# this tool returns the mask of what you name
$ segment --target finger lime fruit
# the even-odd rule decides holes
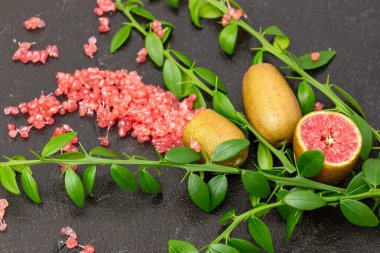
[[[266,63],[257,64],[249,68],[243,79],[242,91],[244,107],[245,112],[249,121],[258,132],[271,144],[275,146],[279,146],[283,144],[292,142],[295,128],[302,115],[298,102],[288,83],[279,71],[273,65]]]
[[[209,159],[218,145],[226,141],[234,139],[245,139],[246,137],[241,130],[227,119],[214,111],[210,109],[206,109],[189,122],[184,131],[183,136],[183,145],[189,148],[192,140],[197,142],[200,144],[202,151],[202,155],[206,155]],[[243,165],[247,158],[248,154],[248,148],[246,148],[235,157],[219,163],[220,164],[228,166],[239,166]],[[204,156],[201,160],[205,161]]]
[[[340,113],[324,111],[319,111],[306,114],[299,122],[295,131],[293,145],[294,153],[298,159],[304,151],[310,150],[321,150],[325,155],[325,159],[322,171],[317,175],[314,179],[320,182],[328,184],[336,184],[340,182],[350,174],[360,154],[362,146],[362,137],[358,128],[352,120],[346,116]]]

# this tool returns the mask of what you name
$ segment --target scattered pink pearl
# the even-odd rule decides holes
[[[150,24],[151,28],[156,35],[160,38],[163,38],[165,35],[165,33],[167,29],[162,29],[162,25],[160,21],[159,20],[155,20]]]
[[[324,104],[323,104],[320,102],[316,102],[314,107],[314,111],[320,111],[324,108]]]
[[[44,20],[43,20],[38,17],[32,17],[22,23],[27,30],[33,30],[38,28],[42,28],[46,25]]]
[[[103,15],[103,12],[114,12],[116,11],[116,7],[112,0],[97,0],[97,2],[98,8],[95,9],[99,9],[96,11],[94,10],[95,13],[100,16]],[[101,14],[101,15],[98,14],[102,13]],[[99,11],[101,10],[102,12]]]
[[[71,236],[66,240],[66,244],[67,248],[71,249],[77,247],[79,245],[77,239]]]
[[[97,52],[97,48],[96,44],[97,40],[95,36],[93,36],[88,39],[88,44],[84,44],[83,46],[85,53],[85,54],[91,58],[93,58],[93,54]]]
[[[320,53],[318,52],[315,52],[311,53],[311,60],[314,62],[318,61],[320,58]]]
[[[229,6],[226,13],[223,15],[222,20],[222,24],[223,26],[227,26],[229,21],[232,19],[235,21],[236,21],[240,20],[243,15],[244,17],[244,12],[240,9],[235,9],[230,6]]]
[[[54,45],[48,45],[45,50],[36,50],[30,51],[31,45],[34,43],[25,42],[21,42],[20,44],[19,42],[19,47],[13,55],[12,58],[13,61],[18,61],[18,60],[26,64],[26,63],[31,62],[35,63],[38,62],[45,64],[48,57],[58,58],[59,54],[58,46]]]
[[[192,139],[190,142],[190,148],[191,148],[196,152],[198,153],[201,152],[201,146],[197,141]]]
[[[75,249],[73,248],[80,249],[82,250],[79,252],[87,253],[94,253],[95,251],[94,246],[88,244],[86,245],[80,245],[77,240],[77,235],[75,231],[70,227],[68,226],[69,227],[64,227],[60,230],[60,234],[63,236],[68,236],[68,237],[65,243],[67,248],[70,249]]]
[[[103,33],[110,31],[109,24],[109,19],[106,17],[102,17],[98,18],[100,24],[98,28],[98,32]]]
[[[138,64],[142,64],[142,63],[146,62],[147,58],[147,50],[146,48],[142,48],[137,54],[136,61]]]
[[[2,232],[6,230],[7,226],[7,225],[4,218],[5,216],[5,210],[9,205],[8,201],[5,199],[0,199],[0,232]]]

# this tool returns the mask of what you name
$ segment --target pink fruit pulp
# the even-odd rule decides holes
[[[321,150],[325,155],[325,161],[332,163],[341,163],[346,161],[353,157],[354,154],[358,148],[359,144],[359,138],[356,126],[350,121],[342,116],[335,114],[325,113],[327,114],[318,114],[312,115],[305,119],[300,128],[302,141],[307,150]]]

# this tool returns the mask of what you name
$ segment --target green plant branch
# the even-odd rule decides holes
[[[233,218],[233,222],[215,239],[213,240],[211,244],[218,243],[224,239],[228,239],[231,233],[237,226],[251,217],[257,213],[265,211],[269,211],[277,207],[281,206],[286,205],[282,200],[270,204],[254,208],[244,213]],[[380,188],[375,190],[371,190],[367,192],[353,195],[338,196],[330,197],[322,197],[326,202],[327,205],[334,204],[339,201],[348,199],[355,200],[360,200],[369,198],[373,198],[380,197]]]

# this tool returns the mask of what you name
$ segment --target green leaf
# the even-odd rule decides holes
[[[363,172],[360,172],[352,179],[347,187],[346,192],[347,195],[353,195],[362,193],[366,192],[371,189],[364,178],[364,176]]]
[[[44,147],[41,154],[42,157],[46,157],[54,154],[65,146],[76,136],[77,136],[77,132],[68,132],[70,133],[65,133],[57,136],[51,139]]]
[[[293,53],[290,51],[287,50],[285,51],[288,56],[295,62],[297,66],[301,68],[301,63],[298,56],[297,56]]]
[[[233,105],[228,97],[224,94],[220,92],[215,92],[213,96],[213,107],[215,111],[228,118],[232,120],[237,119],[237,115]]]
[[[182,164],[187,164],[195,162],[201,159],[201,154],[194,151],[193,149],[185,147],[175,147],[167,152],[164,159],[173,163]]]
[[[188,7],[190,13],[191,19],[194,25],[199,28],[202,28],[202,26],[200,22],[200,17],[199,15],[200,9],[204,4],[204,0],[189,0]]]
[[[306,81],[302,81],[299,86],[298,88],[297,97],[303,115],[305,115],[313,111],[314,111],[314,107],[316,102],[316,97],[314,92],[311,86]]]
[[[95,182],[96,176],[96,166],[94,165],[89,165],[85,170],[83,174],[83,181],[84,187],[87,193],[91,196],[93,196],[92,190]]]
[[[193,69],[197,76],[198,76],[205,81],[210,85],[217,88],[224,93],[228,92],[227,91],[223,82],[214,72],[208,69],[202,67],[198,67]]]
[[[378,219],[371,209],[366,205],[359,201],[350,199],[345,199],[340,202],[340,209],[343,214],[346,218],[347,220],[356,225],[370,227],[375,227],[379,224],[379,220]]]
[[[310,191],[302,190],[298,190],[288,193],[284,198],[284,202],[288,205],[299,210],[312,210],[325,206],[326,204],[325,200],[321,197],[314,193]]]
[[[14,171],[11,167],[7,166],[4,166],[0,167],[0,179],[1,183],[6,190],[14,194],[20,194],[19,188],[17,184],[16,177],[16,175]]]
[[[219,18],[223,16],[223,13],[217,8],[211,4],[206,2],[203,6],[200,7],[199,12],[199,17],[207,19],[214,19]]]
[[[182,83],[181,85],[182,77],[181,72],[177,65],[171,59],[167,59],[164,64],[163,71],[163,79],[165,84],[168,89],[172,92],[179,98],[183,97],[182,92]]]
[[[111,42],[110,48],[110,52],[113,53],[122,46],[129,37],[131,33],[132,27],[130,24],[127,24],[118,30],[118,31],[114,36]]]
[[[25,193],[33,202],[38,203],[36,204],[42,203],[38,190],[38,187],[36,182],[34,178],[30,172],[26,170],[25,169],[22,173],[21,178],[22,187]]]
[[[226,54],[231,55],[234,53],[234,50],[236,42],[238,31],[238,26],[235,24],[230,24],[223,28],[219,35],[219,43],[222,49]]]
[[[234,157],[241,153],[244,149],[250,145],[250,143],[248,139],[233,139],[224,142],[218,145],[213,152],[211,156],[211,160],[214,162],[220,162],[225,161]]]
[[[242,180],[244,187],[248,193],[252,196],[255,196],[261,198],[268,198],[271,193],[269,182],[266,178],[266,177],[261,174],[258,172],[245,170],[242,174]]]
[[[266,170],[267,169],[272,169],[273,165],[273,158],[271,153],[269,149],[261,143],[259,143],[257,153],[257,160],[259,168],[262,169]]]
[[[228,242],[228,244],[237,250],[241,253],[261,253],[262,251],[256,246],[252,243],[246,240],[235,238],[230,238]]]
[[[263,61],[264,51],[261,50],[257,52],[253,58],[252,63],[254,65],[263,63]]]
[[[380,160],[372,158],[368,159],[363,163],[362,169],[364,174],[364,175],[368,182],[372,184],[375,188],[379,185],[380,185]]]
[[[290,41],[288,37],[284,34],[280,28],[276,26],[269,26],[264,32],[264,34],[273,35],[275,35],[274,43],[273,44],[281,50],[285,50],[290,45]]]
[[[310,70],[319,68],[324,66],[328,64],[336,54],[336,52],[331,50],[332,51],[318,51],[318,52],[320,55],[320,57],[318,61],[312,61],[311,57],[311,53],[309,53],[299,57],[299,62],[300,60],[301,65],[300,67],[305,70]]]
[[[146,170],[142,170],[139,175],[139,183],[141,187],[146,193],[153,194],[159,194],[162,192],[160,183],[147,171]]]
[[[286,226],[286,239],[289,241],[290,238],[293,233],[295,228],[302,216],[302,212],[300,211],[294,211],[296,212],[292,212],[292,213],[287,221]]]
[[[277,207],[277,210],[285,221],[288,221],[291,215],[296,209],[293,208],[287,205],[285,205]],[[285,196],[289,193],[288,191],[284,189],[280,189],[277,193],[277,201],[283,200]]]
[[[206,212],[210,211],[211,202],[210,204],[210,192],[208,187],[204,181],[197,175],[192,173],[189,177],[188,180],[188,191],[191,198],[194,203],[201,209]]]
[[[336,84],[332,84],[331,86],[337,91],[357,110],[364,119],[366,119],[366,118],[365,114],[363,110],[357,101],[348,93]]]
[[[176,240],[169,240],[168,243],[168,249],[169,253],[199,253],[199,252],[195,246],[194,246],[190,243],[186,241]]]
[[[56,159],[65,160],[77,160],[86,158],[86,155],[84,153],[80,152],[67,152],[63,153],[57,156]]]
[[[209,189],[210,195],[210,211],[214,210],[217,207],[222,203],[225,198],[228,188],[228,184],[227,177],[224,175],[217,175],[210,180],[207,185]]]
[[[323,152],[319,150],[309,150],[305,152],[300,156],[298,163],[299,170],[302,175],[306,177],[313,177],[319,174],[323,167],[325,156]]]
[[[112,178],[119,187],[128,191],[137,191],[139,188],[134,175],[131,171],[124,167],[116,164],[111,165],[111,176]]]
[[[182,53],[176,50],[172,49],[170,49],[170,52],[174,54],[184,65],[185,66],[189,68],[193,65],[193,61],[192,60]]]
[[[169,26],[169,27],[164,28],[166,29],[164,36],[161,38],[162,43],[165,43],[168,39],[171,34],[173,28]]]
[[[65,185],[66,191],[71,200],[78,206],[80,207],[84,206],[85,196],[83,185],[81,180],[79,176],[69,167],[66,171],[65,174]]]
[[[256,242],[258,244],[265,250],[270,253],[274,253],[274,248],[272,240],[271,234],[267,226],[261,220],[254,216],[252,216],[248,221],[248,226],[249,232],[252,237]]]
[[[121,158],[121,156],[116,152],[110,149],[103,147],[96,147],[90,151],[90,155],[92,156],[93,155],[105,157],[116,158]]]
[[[179,0],[166,0],[166,1],[170,6],[174,8],[178,8],[179,6]]]
[[[135,14],[148,20],[154,21],[155,19],[156,21],[156,18],[152,13],[145,9],[146,8],[136,6],[136,7],[131,8],[130,11]]]
[[[25,169],[26,165],[12,165],[11,168],[16,171],[21,173]],[[17,155],[13,157],[9,160],[12,161],[24,161],[26,160],[24,156],[20,155]],[[30,171],[30,168],[29,169]]]
[[[197,98],[193,103],[193,108],[196,109],[201,108],[205,108],[207,107],[206,103],[202,94],[198,88],[198,87],[192,84],[190,84],[188,88],[188,94],[194,94],[198,97]]]
[[[145,40],[145,46],[147,50],[149,56],[152,61],[159,67],[161,67],[163,64],[164,60],[163,49],[163,45],[161,40],[155,33],[151,32],[149,32]]]
[[[208,253],[240,253],[239,251],[232,247],[224,244],[219,244],[219,243],[217,244],[212,244],[208,246]]]
[[[362,137],[362,149],[360,155],[360,157],[364,160],[368,158],[372,148],[373,138],[373,134],[369,125],[364,119],[357,114],[352,115],[352,119],[356,124],[360,130]]]
[[[234,217],[235,217],[236,210],[234,209],[231,210],[226,213],[220,218],[219,218],[218,222],[222,225],[224,226],[227,225],[228,221],[232,219]]]

